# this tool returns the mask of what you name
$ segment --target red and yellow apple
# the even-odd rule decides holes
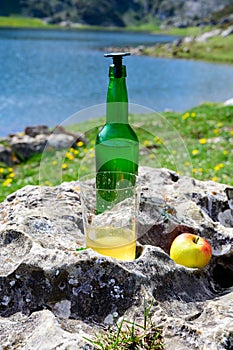
[[[194,234],[190,233],[182,233],[173,240],[170,250],[170,257],[177,263],[184,266],[194,268],[202,268],[206,266],[209,262],[212,255],[212,251],[211,246],[206,239]]]

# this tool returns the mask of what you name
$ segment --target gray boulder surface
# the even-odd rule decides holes
[[[232,211],[233,189],[226,185],[208,181],[201,181],[185,176],[181,176],[167,169],[155,169],[144,167],[140,169],[141,189],[140,210],[138,220],[138,233],[137,260],[130,262],[124,262],[100,255],[90,249],[80,251],[75,249],[84,246],[84,238],[78,181],[63,183],[56,187],[34,186],[27,186],[8,196],[0,206],[0,349],[50,350],[55,349],[94,349],[84,338],[92,338],[95,333],[112,324],[114,319],[124,318],[138,323],[143,322],[144,300],[152,302],[151,317],[161,327],[166,350],[204,350],[233,349],[233,220]],[[196,233],[209,241],[213,250],[213,255],[209,264],[203,269],[189,268],[176,264],[169,256],[169,249],[174,238],[182,232]]]
[[[77,142],[82,141],[85,145],[89,142],[87,138],[81,133],[77,132],[68,132],[63,126],[59,125],[52,130],[50,130],[48,126],[42,125],[36,126],[29,126],[25,128],[24,132],[16,134],[11,134],[7,137],[0,141],[4,143],[0,143],[0,162],[4,162],[9,166],[13,166],[13,165],[22,161],[30,159],[34,155],[43,153],[44,150],[58,150],[67,149],[70,147],[77,147]]]

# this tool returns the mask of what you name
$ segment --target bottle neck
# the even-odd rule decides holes
[[[108,88],[107,97],[106,120],[107,123],[128,123],[128,99],[126,83],[126,67],[122,65],[122,73],[120,77],[116,77],[115,70],[115,65],[111,65],[109,71],[109,79],[110,77]]]

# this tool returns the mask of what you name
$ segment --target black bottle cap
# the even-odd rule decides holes
[[[123,77],[122,76],[122,60],[124,56],[129,56],[130,54],[130,52],[117,52],[113,53],[107,53],[103,55],[106,57],[112,57],[113,59],[113,63],[115,68],[114,72],[114,76],[117,78]]]

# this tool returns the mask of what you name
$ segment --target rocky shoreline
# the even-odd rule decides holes
[[[8,165],[8,166],[12,166],[21,162],[29,159],[33,155],[42,153],[46,147],[48,149],[58,150],[65,149],[72,147],[76,148],[79,141],[84,142],[82,143],[87,145],[88,141],[84,135],[80,133],[74,132],[69,132],[65,130],[62,126],[58,126],[51,131],[48,126],[44,125],[40,125],[38,126],[29,126],[25,128],[24,132],[15,134],[11,134],[6,137],[1,139],[0,148],[0,161]]]
[[[233,25],[232,25],[224,29],[215,29],[196,36],[187,36],[177,39],[170,43],[160,44],[160,43],[153,45],[149,46],[141,45],[134,47],[108,47],[104,49],[108,52],[114,52],[121,51],[125,52],[129,51],[134,55],[160,55],[160,51],[161,47],[164,50],[162,55],[166,56],[166,51],[169,58],[170,55],[177,56],[176,51],[177,48],[181,47],[184,52],[188,53],[190,49],[189,45],[191,45],[194,43],[207,43],[209,39],[220,36],[223,38],[225,38],[233,34]],[[158,53],[156,50],[158,49]]]

